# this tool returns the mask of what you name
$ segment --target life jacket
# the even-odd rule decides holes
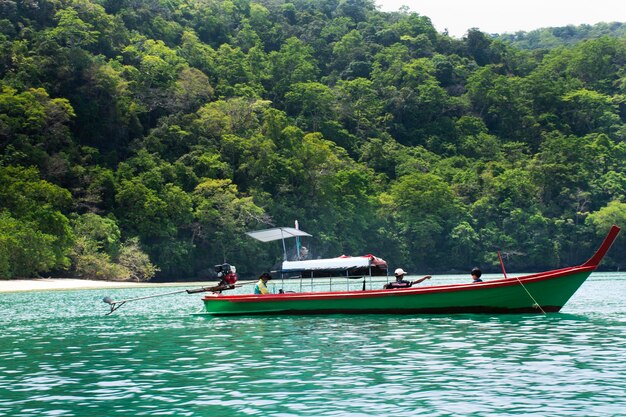
[[[386,284],[384,288],[387,289],[403,288],[407,288],[412,286],[412,282],[404,280],[400,280],[402,281],[394,281],[387,284]]]
[[[269,294],[269,291],[266,286],[266,285],[261,278],[259,280],[255,286],[254,291],[255,294]]]

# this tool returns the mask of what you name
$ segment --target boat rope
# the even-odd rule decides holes
[[[516,277],[517,281],[519,282],[522,287],[526,292],[534,303],[535,303],[533,307],[535,307],[539,309],[544,315],[548,315],[546,313],[536,300],[524,285],[518,277]]]

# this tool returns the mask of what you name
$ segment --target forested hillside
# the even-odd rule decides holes
[[[620,37],[626,36],[626,23],[620,22],[603,23],[605,22],[592,25],[587,24],[577,25],[570,25],[563,27],[552,27],[533,30],[528,32],[522,31],[514,33],[496,34],[492,36],[496,39],[504,40],[517,47],[525,49],[549,49],[564,46],[573,45],[581,41],[595,39],[603,36]]]
[[[280,244],[254,242],[244,231],[298,223],[314,237],[305,243],[316,258],[373,253],[414,273],[496,267],[499,248],[509,270],[530,270],[576,263],[588,256],[614,221],[626,227],[626,38],[604,37],[538,53],[517,48],[472,29],[461,41],[436,32],[427,16],[404,12],[383,13],[369,0],[6,0],[0,3],[0,277],[47,275],[147,279],[156,272],[159,279],[206,278],[218,262],[233,262],[244,277],[258,274],[283,256]],[[625,239],[621,237],[604,265],[613,268],[624,264]]]

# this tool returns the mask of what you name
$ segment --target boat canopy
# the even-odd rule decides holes
[[[311,236],[311,235],[301,230],[295,228],[287,227],[277,227],[279,228],[265,229],[256,231],[246,232],[246,234],[258,240],[263,242],[267,242],[277,240],[281,240],[286,238],[302,236]]]
[[[325,273],[340,272],[347,272],[352,275],[372,272],[375,275],[382,275],[386,274],[387,266],[387,262],[381,258],[370,254],[362,256],[354,257],[345,255],[334,258],[294,261],[283,261],[280,273],[302,273],[303,276],[311,275],[318,276]]]
[[[354,275],[387,275],[387,262],[383,259],[370,254],[356,257],[343,255],[335,258],[313,259],[303,259],[292,261],[287,261],[287,252],[285,244],[285,239],[295,237],[308,236],[313,236],[297,228],[284,227],[275,228],[246,232],[247,235],[262,242],[281,240],[283,247],[283,261],[280,267],[276,272],[284,274],[297,274],[301,277],[322,277],[335,276],[339,274],[343,276]],[[298,257],[301,255],[298,250]]]

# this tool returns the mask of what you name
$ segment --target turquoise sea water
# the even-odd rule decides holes
[[[129,303],[112,315],[106,317],[107,306],[100,300],[106,295],[122,299],[176,290],[170,288],[41,292],[0,294],[0,415],[11,416],[480,416],[626,416],[626,274],[594,273],[559,314],[539,315],[504,315],[402,316],[394,315],[214,318],[190,315],[201,307],[200,295],[181,294]],[[466,276],[435,276],[431,284],[467,280]]]

